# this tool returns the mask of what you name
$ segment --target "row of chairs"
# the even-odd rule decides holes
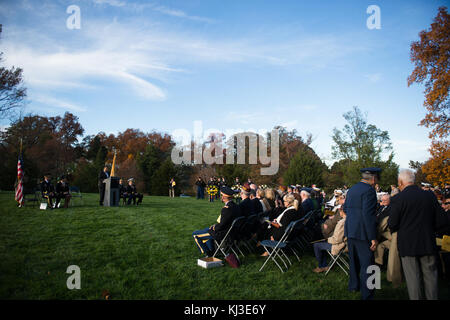
[[[283,235],[279,241],[264,240],[260,243],[268,254],[268,256],[259,270],[262,271],[269,261],[273,261],[277,265],[281,272],[287,271],[292,264],[289,254],[292,253],[300,263],[300,255],[306,250],[311,248],[311,242],[314,238],[315,234],[314,230],[322,216],[321,210],[315,210],[307,213],[303,218],[291,222],[287,227]],[[246,217],[239,217],[235,219],[229,228],[224,238],[219,242],[215,240],[216,248],[214,257],[220,253],[225,257],[229,252],[233,252],[238,259],[241,256],[245,257],[243,249],[251,253],[255,253],[256,241],[252,236],[256,230],[258,224],[264,213],[260,213]],[[347,269],[349,269],[348,256],[343,248],[337,256],[333,256],[330,250],[328,253],[331,259],[326,275],[332,269],[334,265],[338,265],[348,275]]]
[[[38,188],[31,190],[25,190],[23,198],[24,203],[25,207],[28,203],[33,204],[33,208],[36,204],[38,207],[42,201],[43,203],[41,191]],[[74,202],[75,198],[80,200],[80,204],[83,205],[84,204],[83,199],[82,193],[81,193],[79,188],[75,186],[70,186],[69,189],[71,196],[70,206],[74,206]]]

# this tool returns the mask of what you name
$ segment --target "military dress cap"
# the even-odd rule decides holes
[[[372,174],[378,175],[379,176],[382,170],[380,169],[382,168],[374,167],[368,167],[370,168],[366,168],[360,169],[360,171],[361,173]]]
[[[235,193],[236,192],[229,187],[225,186],[224,186],[220,188],[220,192],[228,196],[233,196]]]
[[[312,188],[304,187],[299,190],[301,191],[305,191],[309,193],[313,192],[312,191]]]

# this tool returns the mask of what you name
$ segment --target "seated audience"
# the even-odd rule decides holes
[[[274,208],[275,208],[275,202],[276,198],[275,191],[271,188],[269,188],[263,191],[265,191],[265,196],[264,198],[267,202],[266,207],[266,211],[270,210]]]
[[[214,249],[215,247],[214,240],[220,243],[226,234],[233,221],[241,215],[239,208],[239,206],[232,201],[235,192],[230,188],[225,186],[220,189],[221,199],[225,206],[221,209],[221,213],[217,220],[217,223],[211,226],[201,230],[194,231],[192,235],[197,246],[200,252],[210,257],[214,254]]]
[[[277,208],[277,211],[280,212],[276,218],[271,221],[267,221],[262,224],[262,228],[260,228],[257,236],[258,240],[268,239],[277,241],[281,239],[288,225],[293,221],[300,219],[298,215],[297,211],[299,204],[293,195],[286,194],[283,199],[283,205],[282,210]],[[267,255],[267,251],[266,253],[263,255]]]
[[[338,212],[333,215],[329,216],[328,217],[321,226],[321,230],[322,234],[325,239],[329,238],[333,233],[338,222],[342,219],[342,214],[341,216],[340,211],[342,211],[343,206],[345,202],[345,196],[346,195],[342,194],[339,197],[338,202],[339,200],[339,204],[337,207],[339,208]]]
[[[312,201],[310,197],[310,193],[305,190],[301,190],[300,195],[302,200],[301,204],[305,213],[306,214],[315,209]]]
[[[344,230],[346,214],[342,209],[339,213],[342,219],[338,222],[334,231],[332,235],[325,241],[318,242],[314,243],[314,250],[315,256],[318,262],[318,267],[312,271],[316,273],[327,272],[328,268],[327,258],[328,254],[326,251],[331,250],[331,254],[335,256],[345,247],[346,243],[345,241]]]
[[[253,214],[254,214],[254,207],[253,203],[250,198],[251,191],[250,187],[246,182],[241,188],[241,192],[240,194],[241,198],[241,202],[239,203],[239,207],[240,211],[243,216],[249,216]]]
[[[259,188],[256,192],[256,198],[260,201],[262,208],[262,212],[263,212],[267,211],[270,207],[269,203],[268,202],[266,198],[265,200],[265,190]]]
[[[391,198],[389,194],[383,194],[381,197],[381,201],[380,206],[376,212],[376,220],[378,226],[384,218],[388,216],[389,216],[390,204],[390,198]]]
[[[261,203],[259,199],[256,196],[256,191],[255,189],[251,189],[250,194],[250,200],[252,205],[252,209],[251,214],[257,214],[263,212],[263,208]]]

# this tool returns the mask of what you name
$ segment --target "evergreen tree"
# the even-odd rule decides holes
[[[315,184],[319,186],[323,186],[323,176],[326,170],[326,166],[315,153],[311,148],[305,146],[295,154],[295,155],[291,160],[288,168],[284,174],[284,183],[289,185],[294,184],[298,184],[308,186]]]

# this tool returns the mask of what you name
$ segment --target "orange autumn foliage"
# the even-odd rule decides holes
[[[433,185],[442,186],[450,182],[450,141],[433,141],[430,150],[431,157],[422,167],[422,171],[426,176],[428,181],[430,181]]]

